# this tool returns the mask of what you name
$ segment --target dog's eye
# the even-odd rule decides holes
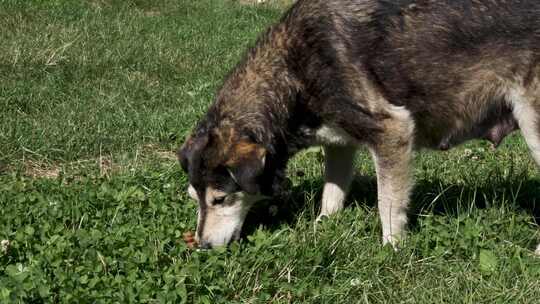
[[[214,199],[213,203],[214,205],[223,204],[225,200],[226,197],[224,195],[223,197],[219,197]]]

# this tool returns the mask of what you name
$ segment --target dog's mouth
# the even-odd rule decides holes
[[[210,248],[227,246],[231,243],[240,239],[244,222],[253,205],[257,202],[270,198],[262,195],[252,195],[241,192],[237,192],[228,195],[223,200],[218,203],[210,204],[201,204],[199,208],[199,218],[197,228],[197,234],[200,248]]]

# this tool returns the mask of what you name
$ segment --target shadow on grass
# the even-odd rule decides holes
[[[499,206],[506,204],[517,210],[524,210],[535,217],[536,222],[540,222],[540,203],[536,203],[540,196],[540,180],[524,176],[516,176],[511,179],[505,179],[483,180],[479,186],[469,182],[467,186],[446,183],[439,179],[431,180],[416,180],[409,211],[409,229],[414,231],[417,227],[419,215],[428,213],[456,217],[475,208],[479,209]],[[243,236],[249,235],[261,225],[272,232],[283,225],[292,226],[302,214],[316,215],[319,211],[323,184],[322,180],[313,182],[307,180],[289,190],[289,196],[269,202],[262,202],[253,209],[248,216],[244,225]],[[344,208],[355,208],[359,206],[374,208],[377,204],[377,185],[375,176],[357,176],[354,180]],[[315,192],[314,199],[306,199],[305,193]],[[315,220],[314,216],[309,216],[311,220]]]

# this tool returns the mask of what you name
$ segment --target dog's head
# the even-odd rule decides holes
[[[232,241],[239,238],[243,222],[249,210],[253,203],[263,198],[261,194],[261,176],[265,168],[266,148],[243,136],[232,127],[219,128],[215,127],[209,128],[199,127],[186,141],[180,149],[178,153],[179,160],[184,171],[188,174],[189,180],[188,194],[199,203],[196,239],[201,247],[206,248],[226,245]]]

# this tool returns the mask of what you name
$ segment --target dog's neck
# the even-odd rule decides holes
[[[290,42],[287,34],[285,25],[279,24],[269,30],[246,55],[243,61],[228,77],[218,95],[212,110],[216,111],[222,120],[249,134],[257,142],[266,146],[273,146],[286,135],[288,122],[292,114],[301,86],[295,74],[290,70],[288,62],[289,58]]]

